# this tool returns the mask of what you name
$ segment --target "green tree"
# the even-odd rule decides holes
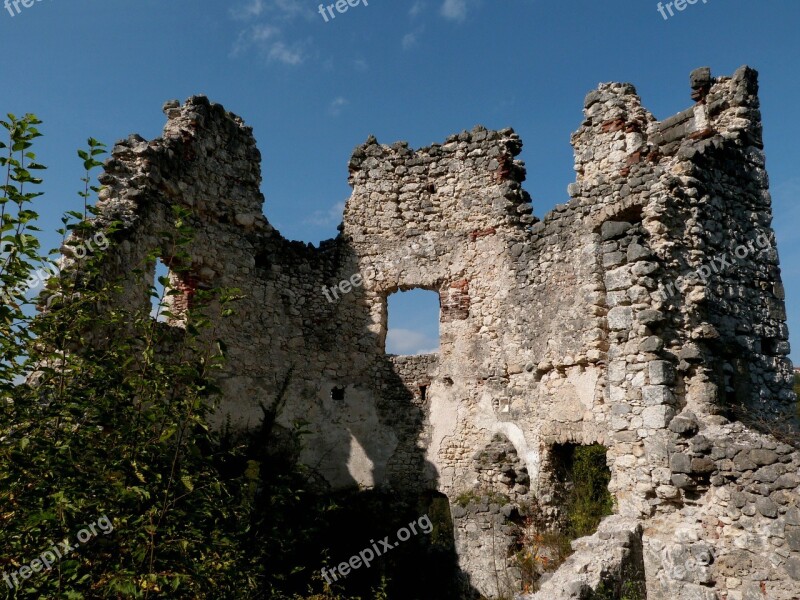
[[[68,213],[63,231],[68,245],[92,249],[77,268],[67,267],[47,284],[48,311],[33,317],[27,284],[35,267],[50,262],[39,252],[32,201],[40,195],[32,171],[42,168],[31,149],[40,122],[32,114],[21,118],[11,115],[2,123],[10,140],[0,144],[5,180],[0,198],[2,241],[7,245],[0,271],[4,300],[0,310],[0,576],[10,575],[0,586],[9,598],[254,598],[259,565],[242,550],[241,537],[247,532],[246,504],[232,495],[217,473],[217,441],[205,422],[216,398],[212,375],[224,358],[223,346],[216,342],[212,322],[202,309],[189,312],[185,329],[177,330],[150,317],[148,306],[123,311],[113,301],[120,285],[99,277],[102,252],[86,242],[99,233],[113,237],[114,225],[100,232],[89,216],[90,171],[98,166],[103,146],[90,138],[88,149],[79,153],[86,169],[83,213]],[[26,577],[34,560],[63,540],[74,546],[77,534],[103,517],[110,519],[114,531],[100,532],[52,564],[51,570]],[[165,233],[171,256],[180,256],[192,234],[184,214],[176,210],[173,230]],[[219,294],[213,300],[228,314],[231,295]],[[168,341],[178,347],[177,357],[156,351]],[[212,303],[201,294],[196,298],[200,307]]]

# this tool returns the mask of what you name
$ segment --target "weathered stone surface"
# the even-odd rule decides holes
[[[750,451],[750,459],[758,466],[772,465],[778,461],[778,456],[774,451],[763,449],[755,449]]]
[[[796,581],[800,581],[800,557],[794,556],[788,558],[786,563],[785,568],[790,577]]]
[[[601,235],[603,240],[608,240],[621,237],[626,234],[631,227],[631,224],[623,221],[606,221],[601,228]]]
[[[672,455],[670,458],[670,469],[675,473],[683,473],[688,474],[692,472],[692,459],[686,454],[677,453]]]
[[[673,394],[669,387],[662,385],[652,385],[642,387],[642,396],[645,405],[649,406],[660,405],[662,404],[667,405],[672,403],[674,399]]]
[[[674,415],[674,410],[670,406],[652,406],[645,408],[642,412],[642,421],[644,427],[654,429],[662,429],[666,427]]]
[[[760,514],[766,517],[771,518],[776,518],[778,514],[778,507],[773,501],[768,498],[761,497],[756,500],[756,508]]]
[[[678,473],[671,476],[671,482],[676,488],[683,489],[691,488],[695,487],[696,483],[692,478],[685,474]]]
[[[707,474],[711,473],[716,470],[715,462],[707,458],[693,458],[691,461],[691,472],[701,474]]]
[[[637,521],[613,516],[603,521],[594,536],[580,539],[575,552],[555,574],[541,586],[540,590],[534,594],[517,596],[518,600],[578,600],[589,598],[593,590],[597,590],[604,580],[607,586],[610,580],[620,584],[623,573],[637,574],[643,578],[642,551],[642,527]],[[632,583],[636,582],[635,576],[626,579]]]
[[[696,418],[682,414],[675,417],[669,424],[669,429],[674,432],[683,435],[693,435],[698,429],[698,424]]]
[[[633,319],[633,313],[631,307],[626,307],[616,307],[611,309],[608,314],[608,324],[610,329],[617,330],[623,330],[631,327]]]
[[[674,382],[675,374],[675,370],[673,365],[667,361],[651,361],[648,365],[650,381],[651,385],[670,385]]]
[[[786,541],[790,549],[794,551],[800,552],[800,527],[793,525],[787,525],[785,528],[785,533]]]

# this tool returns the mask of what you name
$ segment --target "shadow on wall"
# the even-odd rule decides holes
[[[316,321],[302,327],[305,349],[319,365],[330,365],[336,376],[325,373],[309,387],[318,391],[305,413],[310,424],[294,418],[310,400],[297,396],[309,371],[273,364],[266,368],[276,374],[284,370],[285,382],[265,412],[264,427],[250,442],[249,456],[260,464],[258,505],[264,507],[257,522],[255,544],[271,544],[278,550],[267,555],[263,566],[267,572],[293,574],[281,584],[281,592],[304,598],[310,589],[319,590],[330,584],[332,595],[310,596],[318,600],[350,597],[414,600],[462,600],[480,597],[458,565],[450,503],[439,491],[436,468],[427,461],[422,443],[425,416],[430,410],[429,378],[437,362],[437,355],[397,356],[385,354],[386,319],[380,332],[370,330],[376,302],[387,302],[354,288],[340,303],[329,303],[321,296]],[[336,259],[326,264],[326,258],[310,253],[313,276],[325,281],[325,271],[344,272],[354,253],[345,242],[335,247]],[[379,441],[387,430],[394,436],[391,452]],[[288,244],[281,251],[284,256],[291,249],[303,255],[308,251]],[[363,489],[364,481],[375,482],[374,489]],[[362,425],[375,415],[372,428]],[[415,522],[417,531],[405,534]],[[302,489],[295,497],[281,497]],[[307,461],[310,452],[318,461]],[[286,424],[295,421],[295,430]]]

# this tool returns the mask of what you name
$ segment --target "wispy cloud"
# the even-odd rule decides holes
[[[403,36],[401,43],[403,50],[409,50],[417,45],[419,36],[423,32],[424,28],[421,27],[416,30],[408,33]]]
[[[409,16],[413,18],[418,16],[425,10],[426,6],[425,2],[421,0],[416,0],[411,7],[409,11]]]
[[[327,210],[319,210],[315,211],[305,219],[303,223],[321,227],[328,227],[333,225],[337,225],[342,221],[345,202],[342,201],[335,204]]]
[[[308,18],[313,18],[313,13],[297,0],[248,0],[239,3],[230,10],[231,18],[248,23],[239,33],[232,47],[231,56],[238,57],[249,51],[255,52],[269,63],[278,63],[290,66],[296,66],[305,62],[307,42],[288,42],[284,33],[284,28],[297,18],[304,15]]]
[[[249,49],[254,46],[261,46],[280,35],[280,30],[269,25],[254,25],[248,27],[240,32],[232,48],[231,55],[235,57],[240,55]]]
[[[438,341],[432,337],[421,332],[407,329],[395,328],[387,331],[386,346],[386,351],[391,354],[408,355],[413,355],[434,353],[439,352]]]
[[[237,20],[250,20],[259,17],[264,11],[264,0],[252,0],[244,4],[240,4],[230,9],[230,13],[233,18]]]
[[[267,54],[268,61],[276,61],[287,65],[294,66],[301,64],[305,59],[302,44],[296,43],[291,46],[282,41],[277,41],[271,45]]]
[[[337,97],[329,104],[328,112],[330,115],[335,117],[340,115],[345,106],[349,105],[349,101],[343,97]],[[342,208],[343,210],[343,203]]]
[[[231,50],[231,57],[237,57],[251,50],[255,51],[265,58],[266,62],[277,62],[291,66],[296,66],[302,63],[305,59],[304,45],[300,42],[289,45],[282,38],[282,31],[273,25],[257,24],[248,27],[241,31]]]
[[[252,20],[264,16],[268,16],[274,20],[288,21],[293,20],[298,17],[304,16],[309,19],[314,18],[314,11],[309,9],[308,6],[297,0],[244,0],[229,10],[232,17],[238,20]]]

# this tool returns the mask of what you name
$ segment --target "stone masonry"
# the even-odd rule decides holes
[[[583,123],[572,137],[577,178],[569,187],[570,200],[540,219],[533,215],[518,134],[478,127],[416,151],[403,142],[385,146],[370,136],[349,161],[350,196],[338,237],[315,246],[285,240],[264,218],[259,154],[251,130],[239,118],[201,96],[164,105],[168,120],[161,138],[149,142],[135,135],[116,145],[103,173],[97,228],[122,221],[104,265],[107,276],[126,279],[120,302],[148,311],[148,278],[136,272],[155,249],[167,265],[175,264],[168,241],[173,205],[188,208],[195,231],[188,273],[171,274],[177,312],[192,309],[196,289],[239,288],[235,317],[217,320],[216,331],[230,352],[221,378],[222,402],[217,418],[243,430],[254,428],[288,376],[287,402],[277,421],[288,429],[301,418],[311,431],[299,457],[332,490],[356,487],[447,495],[452,505],[460,565],[471,586],[487,597],[519,589],[505,507],[479,501],[467,509],[455,499],[466,494],[503,497],[515,504],[534,500],[546,511],[558,511],[553,462],[560,445],[605,445],[616,512],[593,537],[575,542],[576,552],[534,598],[588,598],[601,583],[619,586],[628,562],[638,563],[650,600],[797,600],[800,595],[800,455],[789,443],[797,433],[786,317],[762,141],[756,71],[744,66],[731,77],[713,77],[707,68],[691,74],[693,107],[659,123],[628,84],[603,84],[585,98]],[[440,350],[437,355],[393,356],[385,354],[388,295],[415,287],[438,292],[441,301]],[[347,283],[331,303],[322,290]]]

